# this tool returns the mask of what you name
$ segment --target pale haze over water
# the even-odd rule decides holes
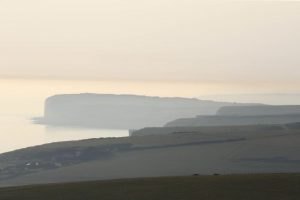
[[[114,81],[54,80],[1,79],[0,82],[0,88],[1,92],[0,97],[1,101],[0,108],[0,152],[4,152],[20,148],[47,143],[52,142],[68,140],[75,140],[88,138],[128,136],[128,130],[110,130],[67,128],[50,128],[43,125],[31,124],[31,117],[43,116],[44,102],[46,98],[54,94],[83,93],[89,92],[94,93],[133,94],[155,96],[170,96],[193,97],[204,99],[216,99],[221,101],[254,102],[270,103],[281,104],[285,103],[290,104],[296,104],[300,99],[300,95],[283,95],[283,98],[279,99],[275,102],[273,98],[264,98],[260,95],[249,95],[242,94],[242,88],[234,87],[230,87],[230,85],[206,84],[202,83],[158,82],[142,82]],[[229,94],[235,93],[234,96]]]

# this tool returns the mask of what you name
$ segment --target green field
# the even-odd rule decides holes
[[[55,184],[31,186],[4,188],[0,188],[0,199],[4,200],[85,200],[93,199],[110,200],[119,200],[119,199],[134,200],[211,200],[300,200],[300,174],[259,174],[257,175],[239,175],[205,176],[177,177],[151,178],[132,179],[124,180],[98,181],[60,184]]]

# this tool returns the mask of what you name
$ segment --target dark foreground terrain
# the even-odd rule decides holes
[[[65,200],[69,199],[76,200],[87,200],[91,199],[112,200],[126,199],[131,200],[204,200],[271,200],[296,200],[300,199],[300,174],[259,174],[255,175],[231,175],[209,176],[174,177],[164,178],[148,178],[120,180],[102,181],[56,184],[29,186],[5,188],[0,188],[0,200],[23,200],[27,199],[34,200]]]

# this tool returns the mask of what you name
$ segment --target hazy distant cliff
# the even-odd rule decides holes
[[[218,110],[216,114],[218,115],[227,116],[252,116],[281,115],[296,115],[300,114],[300,106],[298,105],[291,105],[267,106],[259,105],[261,106],[250,106],[252,107],[246,106],[241,106],[237,107],[229,106],[223,107]]]
[[[219,109],[216,113],[216,115],[200,115],[196,117],[192,118],[183,118],[177,119],[169,122],[164,126],[171,127],[188,127],[211,126],[232,126],[247,125],[270,124],[280,124],[300,122],[300,106],[295,105],[287,106],[275,106],[261,105],[259,106],[239,106],[235,107],[231,106],[226,106]]]
[[[203,101],[198,99],[178,98],[167,98],[127,95],[95,94],[72,94],[68,95],[57,95],[50,97],[46,100],[44,117],[37,122],[53,125],[72,126],[99,127],[100,128],[127,128],[125,129],[140,128],[150,126],[161,126],[169,121],[184,117],[193,117],[200,114],[213,114],[221,107],[238,105],[240,104],[208,101]]]

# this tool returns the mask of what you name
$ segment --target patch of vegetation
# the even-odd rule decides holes
[[[53,169],[67,166],[89,161],[93,160],[106,159],[111,158],[114,154],[116,152],[129,149],[131,146],[131,144],[112,144],[110,145],[105,145],[86,147],[77,147],[79,146],[61,148],[48,150],[35,150],[34,148],[23,151],[17,151],[1,155],[2,160],[5,160],[5,157],[11,158],[9,157],[11,156],[15,158],[14,164],[0,169],[0,179],[7,179],[30,173],[34,173],[39,171]]]
[[[107,200],[117,200],[121,199],[136,200],[227,200],[296,200],[300,199],[300,174],[259,174],[255,175],[234,175],[202,176],[176,177],[132,179],[123,180],[100,181],[43,185],[6,188],[0,189],[0,200],[22,200],[26,199],[35,200],[92,200],[96,199]]]

